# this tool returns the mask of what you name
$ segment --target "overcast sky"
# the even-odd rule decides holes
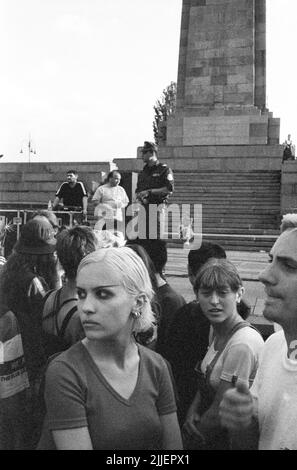
[[[182,0],[0,0],[0,34],[1,76],[0,99],[1,108],[0,121],[0,154],[5,154],[1,162],[18,161],[28,161],[28,151],[26,147],[30,135],[37,155],[32,156],[31,161],[106,161],[115,158],[136,157],[136,149],[144,140],[153,139],[152,124],[154,115],[153,106],[165,87],[177,78],[180,25]],[[293,140],[297,142],[296,106],[297,102],[295,45],[296,37],[297,2],[293,0],[267,0],[267,104],[274,117],[281,117],[281,143],[290,132]],[[19,153],[23,146],[24,154]]]

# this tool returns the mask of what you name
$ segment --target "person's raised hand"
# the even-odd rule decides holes
[[[219,410],[219,414],[221,421],[221,425],[231,431],[239,431],[249,426],[253,415],[253,399],[248,386],[247,383],[241,382],[237,382],[236,387],[226,391],[220,404]]]

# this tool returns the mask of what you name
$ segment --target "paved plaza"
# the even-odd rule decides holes
[[[245,288],[245,293],[244,297],[252,307],[250,319],[264,334],[271,334],[273,327],[272,323],[265,319],[262,314],[265,298],[264,285],[258,281],[258,275],[266,266],[269,258],[267,252],[252,252],[226,251],[228,259],[234,263],[239,271]],[[166,267],[166,274],[169,284],[178,292],[182,294],[187,301],[193,300],[194,295],[190,284],[187,277],[187,263],[188,249],[174,248],[168,248],[168,261]]]

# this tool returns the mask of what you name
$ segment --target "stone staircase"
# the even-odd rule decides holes
[[[214,241],[222,244],[228,250],[269,251],[279,231],[280,219],[280,193],[281,175],[280,171],[268,171],[232,172],[175,172],[175,191],[169,203],[178,204],[180,208],[188,203],[191,207],[190,218],[194,216],[194,204],[201,204],[200,215],[202,214],[202,230],[203,240]],[[169,217],[169,231],[175,232],[182,218],[174,214],[170,223]],[[170,246],[184,245],[182,241],[173,239],[169,242]],[[194,232],[195,228],[195,218],[194,220]]]

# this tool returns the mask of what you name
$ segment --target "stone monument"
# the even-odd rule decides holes
[[[281,177],[283,146],[279,144],[280,119],[274,117],[266,105],[266,0],[183,0],[182,9],[177,88],[177,104],[175,113],[168,118],[166,144],[159,146],[159,159],[167,163],[174,171],[175,189],[170,201],[171,205],[178,205],[180,209],[179,224],[182,219],[183,207],[189,206],[189,217],[200,220],[195,214],[195,207],[201,206],[200,215],[204,239],[218,242],[234,249],[270,249],[279,230],[283,188]],[[139,146],[136,162],[120,160],[121,167],[136,172],[143,167]],[[176,227],[176,221],[172,216],[172,227]],[[201,230],[194,227],[195,234]]]
[[[279,143],[279,119],[275,119],[266,107],[266,0],[183,0],[177,88],[177,107],[175,115],[169,119],[167,129],[167,146],[241,145],[271,145]]]

